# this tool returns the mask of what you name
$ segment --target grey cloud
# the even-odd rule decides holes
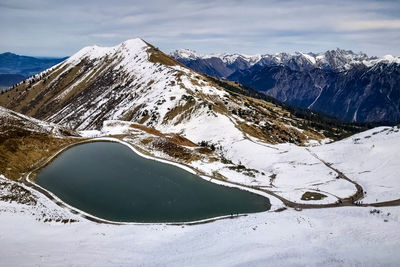
[[[219,52],[265,53],[303,51],[312,51],[317,52],[338,47],[358,51],[362,50],[372,55],[381,55],[390,53],[400,55],[400,38],[398,33],[400,17],[400,1],[347,0],[331,1],[318,0],[296,1],[271,0],[267,1],[247,0],[181,1],[177,0],[161,1],[126,1],[122,0],[112,1],[101,0],[80,1],[76,0],[64,1],[41,0],[37,1],[11,1],[3,0],[0,4],[0,35],[0,51],[11,51],[23,54],[47,56],[59,56],[70,55],[84,46],[95,44],[108,46],[117,44],[129,38],[140,37],[168,52],[180,48],[190,48],[204,53]]]

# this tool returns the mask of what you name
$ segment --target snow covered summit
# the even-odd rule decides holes
[[[83,58],[87,58],[91,60],[95,60],[100,58],[117,54],[121,56],[128,57],[132,54],[132,55],[138,53],[142,50],[148,46],[143,40],[139,38],[130,39],[123,42],[113,47],[103,47],[95,45],[89,46],[83,48],[73,55],[66,60],[66,63],[75,63],[79,62]]]

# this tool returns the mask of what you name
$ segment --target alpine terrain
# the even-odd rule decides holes
[[[260,55],[250,56],[238,54],[206,55],[200,55],[190,50],[177,50],[171,54],[174,58],[197,71],[205,74],[238,82],[291,105],[330,115],[346,121],[359,122],[372,122],[394,124],[400,122],[400,58],[389,55],[381,58],[369,57],[366,54],[337,49],[318,54],[298,52],[294,54],[282,53],[271,55]]]
[[[400,132],[399,126],[385,126],[369,129],[360,124],[346,123],[305,110],[295,108],[234,82],[207,76],[189,68],[141,39],[131,39],[113,47],[88,46],[58,64],[21,82],[0,96],[0,201],[0,238],[7,247],[1,250],[0,257],[6,265],[20,264],[22,256],[31,264],[66,265],[70,264],[115,265],[145,264],[150,265],[205,265],[211,261],[221,265],[250,264],[292,265],[297,264],[333,265],[350,264],[396,264],[398,260],[400,185],[398,180]],[[239,214],[188,223],[128,224],[102,220],[66,204],[53,194],[34,183],[36,173],[57,154],[73,145],[97,140],[120,142],[141,156],[179,166],[211,182],[246,190],[268,197],[272,206],[269,211],[250,214]],[[295,70],[288,65],[274,65],[269,68],[281,68],[299,75],[321,71],[321,77],[329,73],[335,77],[351,71],[389,67],[395,72],[398,65],[379,62],[370,66],[359,66],[351,60],[346,64],[330,61],[309,69]],[[244,73],[256,65],[258,58],[238,56],[237,69],[242,62]],[[227,77],[240,70],[228,71],[223,63],[216,77]],[[363,113],[358,108],[357,119]],[[361,60],[364,55],[353,55]]]

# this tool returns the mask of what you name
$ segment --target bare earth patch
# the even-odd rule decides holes
[[[306,192],[302,195],[301,200],[320,200],[326,198],[327,196],[323,194],[315,192],[308,192],[310,191]]]

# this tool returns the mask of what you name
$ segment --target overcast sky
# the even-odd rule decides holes
[[[248,54],[303,51],[301,52],[319,52],[339,47],[357,52],[361,51],[378,56],[389,54],[400,56],[400,1],[348,0],[341,1],[329,0],[292,1],[278,0],[197,0],[163,0],[155,1],[95,0],[91,1],[75,0],[62,1],[52,0],[0,0],[0,53],[8,51],[20,54],[38,56],[69,56],[81,48],[90,45],[113,46],[127,39],[139,37],[151,43],[166,52],[181,48],[188,48],[204,53],[238,52]]]

